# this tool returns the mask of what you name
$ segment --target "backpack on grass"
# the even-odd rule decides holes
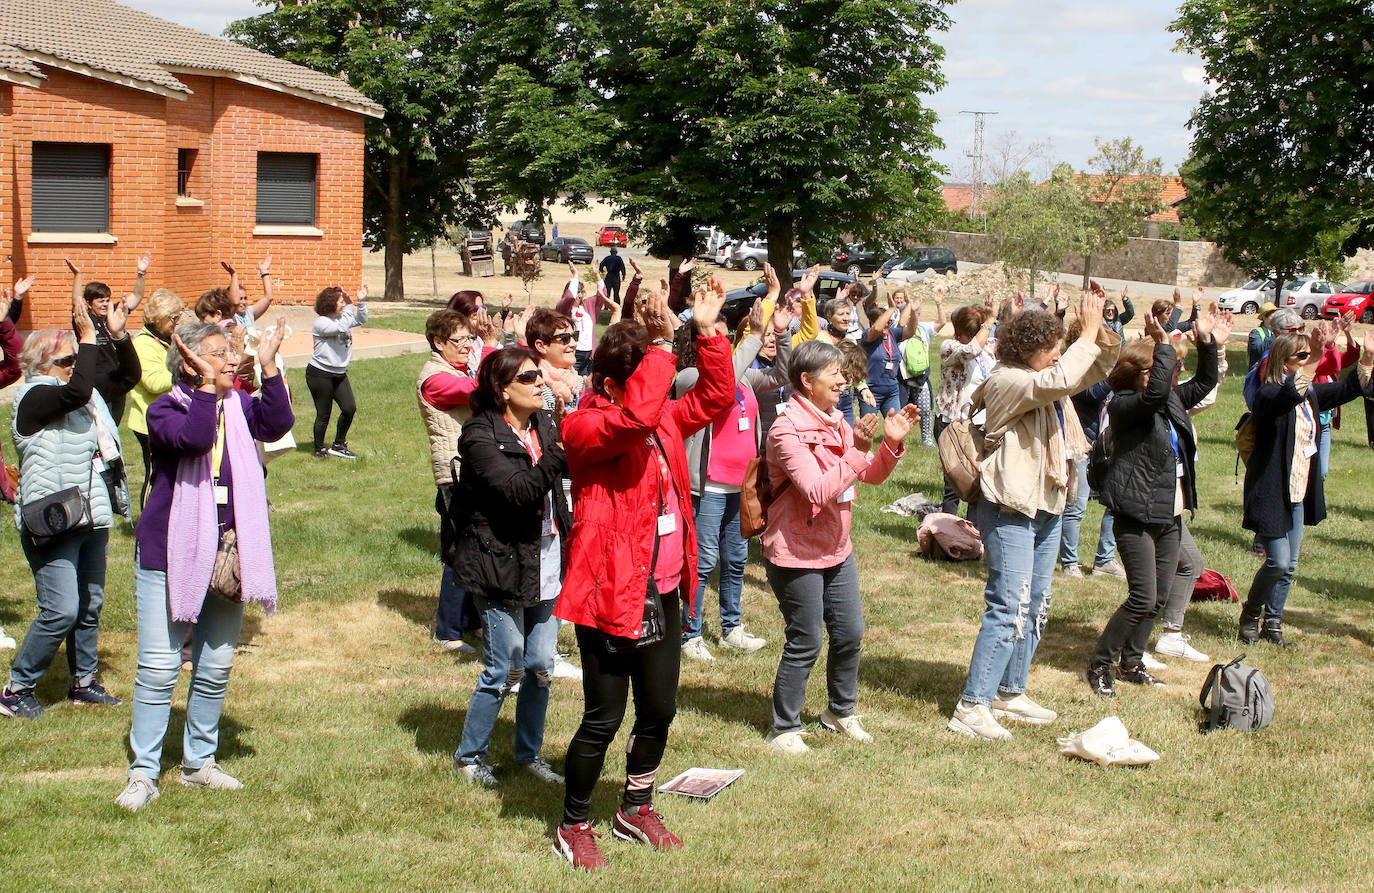
[[[1216,664],[1210,671],[1198,697],[1207,716],[1199,723],[1199,731],[1205,734],[1218,728],[1233,728],[1246,732],[1258,731],[1269,725],[1273,717],[1274,708],[1272,686],[1262,672],[1241,662],[1246,655],[1242,654],[1227,664]]]
[[[1192,601],[1223,601],[1236,602],[1240,601],[1238,593],[1230,579],[1211,569],[1205,569],[1198,579],[1190,599]]]

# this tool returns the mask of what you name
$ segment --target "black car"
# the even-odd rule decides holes
[[[512,225],[511,231],[514,236],[524,241],[540,245],[544,245],[546,241],[546,234],[542,223],[530,221],[520,221]]]
[[[582,238],[558,236],[554,238],[540,248],[540,259],[562,263],[571,262],[592,264],[593,260],[593,247]]]
[[[929,269],[941,274],[948,272],[958,273],[957,258],[951,249],[940,247],[917,247],[909,256],[890,259],[881,265],[880,270],[884,277],[895,270],[906,272],[920,272]]]
[[[767,295],[767,283],[760,282],[746,288],[735,289],[727,292],[726,301],[721,311],[721,316],[727,323],[732,331],[737,327],[739,322],[747,316],[756,300]],[[822,271],[816,286],[816,294],[818,309],[826,302],[834,298],[839,288],[854,281],[854,277],[846,273],[830,271]],[[796,269],[793,273],[793,285],[800,281],[805,271]]]
[[[830,259],[830,265],[833,270],[843,271],[852,275],[863,273],[871,273],[876,271],[882,266],[877,253],[866,249],[862,244],[851,244],[833,253]]]

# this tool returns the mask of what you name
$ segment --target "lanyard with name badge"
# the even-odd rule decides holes
[[[743,388],[737,384],[735,397],[740,411],[740,417],[738,421],[738,430],[742,432],[750,430],[750,421],[748,417],[744,399]]]
[[[212,460],[213,476],[216,483],[214,487],[215,501],[217,505],[227,505],[229,500],[228,487],[218,483],[221,473],[226,441],[226,429],[224,417],[223,403],[221,399],[217,407],[217,429],[216,440],[212,452]]]
[[[657,464],[658,478],[658,507],[657,530],[659,537],[672,533],[676,530],[676,514],[667,511],[666,494],[668,489],[672,486],[670,469],[662,448],[655,435],[651,435],[647,440],[654,453]]]

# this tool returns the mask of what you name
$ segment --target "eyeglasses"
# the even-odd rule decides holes
[[[456,346],[465,346],[469,345],[475,336],[468,334],[470,335],[463,335],[450,337],[444,340]]]
[[[52,360],[50,365],[55,367],[66,368],[74,366],[76,359],[76,353],[71,353]]]
[[[1305,351],[1298,351],[1293,354],[1292,353],[1292,357],[1299,360],[1306,360],[1310,358],[1312,352],[1303,350]]]
[[[542,379],[542,371],[537,369],[522,371],[514,377],[514,381],[527,385],[532,384]]]
[[[556,342],[563,345],[572,344],[576,337],[575,333],[571,332],[564,332],[551,337],[550,343]]]
[[[213,357],[221,359],[226,359],[230,356],[239,357],[240,353],[232,348],[226,348],[219,350],[202,354],[202,356]]]

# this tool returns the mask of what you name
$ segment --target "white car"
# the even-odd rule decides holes
[[[1320,279],[1306,279],[1308,280],[1287,282],[1280,293],[1282,297],[1282,306],[1296,310],[1303,319],[1317,319],[1321,317],[1321,312],[1326,299],[1332,295],[1344,291],[1345,287],[1343,283]]]
[[[1237,288],[1222,293],[1217,300],[1220,308],[1235,313],[1256,314],[1264,303],[1274,301],[1275,281],[1272,277],[1268,279],[1254,279]]]

